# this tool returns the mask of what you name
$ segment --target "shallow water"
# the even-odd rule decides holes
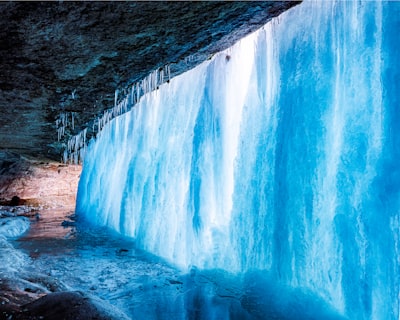
[[[321,299],[311,293],[299,289],[295,290],[278,285],[264,272],[259,271],[240,275],[233,275],[221,270],[200,271],[193,268],[187,275],[149,253],[135,249],[135,244],[133,240],[100,228],[94,228],[83,223],[69,220],[70,212],[56,211],[42,213],[39,220],[33,219],[30,230],[22,237],[12,242],[14,246],[28,254],[32,261],[27,271],[38,272],[58,279],[70,290],[80,290],[97,296],[123,311],[132,319],[309,319],[342,319]],[[68,221],[66,228],[61,225],[64,220]]]

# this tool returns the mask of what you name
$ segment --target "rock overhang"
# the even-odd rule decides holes
[[[211,55],[228,47],[245,35],[260,27],[272,18],[298,3],[293,1],[230,2],[58,2],[5,2],[0,4],[1,19],[0,24],[0,69],[0,149],[14,152],[26,156],[60,160],[66,139],[81,130],[90,121],[114,104],[115,91],[122,89],[143,78],[152,71],[165,65],[173,65],[171,72],[175,75],[188,70]],[[56,120],[61,112],[75,112],[75,128],[69,128],[62,141],[58,141]]]

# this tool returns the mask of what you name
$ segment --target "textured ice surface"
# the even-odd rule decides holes
[[[15,249],[9,241],[10,238],[15,238],[21,235],[28,230],[30,224],[28,218],[24,217],[14,217],[10,218],[0,218],[0,259],[1,263],[0,268],[0,280],[6,278],[13,277],[14,272],[20,271],[28,263],[29,259],[26,255]]]
[[[26,232],[29,228],[30,223],[28,218],[24,217],[12,217],[10,218],[1,218],[0,221],[0,237],[4,237],[8,238],[21,236],[24,232]]]
[[[0,272],[0,278],[5,279],[3,278],[13,276],[13,273],[20,270],[28,263],[29,259],[26,255],[15,249],[8,241],[5,237],[0,236],[0,259],[1,263]]]
[[[1,290],[0,301],[3,304],[8,303],[12,300],[8,294],[4,293],[8,291],[21,293],[26,288],[33,289],[29,292],[37,292],[41,289],[27,280],[21,275],[31,263],[29,256],[13,247],[11,241],[25,233],[29,228],[29,219],[25,217],[9,217],[7,218],[0,218],[0,292]],[[2,211],[3,216],[8,216],[7,211]]]
[[[98,140],[90,145],[79,185],[77,211],[93,223],[111,228],[134,238],[137,246],[164,258],[186,270],[193,266],[203,269],[219,268],[235,273],[242,273],[252,269],[265,270],[280,286],[311,292],[351,319],[399,319],[399,254],[400,120],[398,82],[400,78],[399,42],[400,3],[373,1],[308,1],[290,10],[234,46],[193,70],[171,80],[169,84],[143,98],[132,111],[114,120],[102,131]]]
[[[61,290],[79,290],[96,296],[121,310],[132,319],[161,320],[179,319],[218,320],[238,319],[243,320],[268,319],[294,320],[305,319],[317,319],[344,320],[336,312],[319,297],[303,289],[294,289],[278,285],[267,275],[261,272],[254,272],[243,275],[234,275],[222,270],[214,270],[204,271],[192,269],[188,275],[170,266],[158,258],[136,249],[133,241],[122,238],[101,228],[90,228],[78,225],[74,238],[65,239],[60,232],[55,233],[52,227],[47,235],[45,230],[40,230],[41,238],[35,230],[27,236],[13,243],[32,257],[29,267],[24,268],[27,275],[30,268],[42,276],[35,281],[57,290],[62,285]],[[33,230],[40,225],[33,223]]]

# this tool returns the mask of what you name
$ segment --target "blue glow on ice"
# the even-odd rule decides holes
[[[400,188],[400,95],[398,89],[400,78],[400,2],[310,1],[293,8],[232,47],[146,96],[130,112],[113,120],[89,146],[78,190],[77,212],[95,224],[104,225],[136,239],[137,246],[164,258],[185,269],[194,265],[201,269],[219,268],[233,272],[263,270],[279,283],[292,288],[305,288],[317,294],[349,319],[399,319],[400,243],[399,234]]]

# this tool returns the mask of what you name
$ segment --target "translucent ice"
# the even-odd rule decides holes
[[[342,314],[352,319],[399,319],[400,250],[399,233],[400,141],[399,126],[400,120],[398,82],[400,74],[398,27],[400,23],[400,2],[307,1],[287,12],[211,60],[161,86],[159,90],[148,94],[129,112],[111,121],[89,147],[78,190],[77,211],[93,223],[107,226],[135,239],[137,246],[160,256],[185,269],[193,265],[202,269],[219,268],[238,273],[254,269],[267,271],[281,285],[315,292]]]

